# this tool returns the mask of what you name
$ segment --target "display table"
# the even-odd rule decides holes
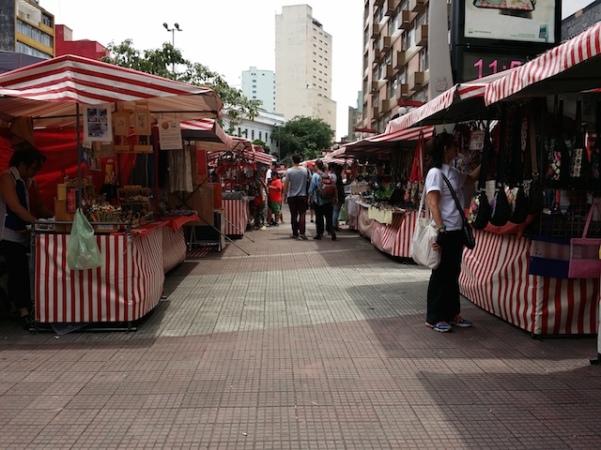
[[[225,199],[222,201],[223,205],[223,211],[224,231],[226,235],[242,236],[245,233],[249,218],[249,207],[247,199]]]
[[[358,230],[358,217],[360,208],[357,203],[361,200],[361,195],[348,195],[345,199],[345,208],[347,212],[348,216],[348,221],[349,229],[354,230]]]
[[[194,222],[199,222],[200,220],[197,214],[193,214],[185,216],[173,216],[165,217],[161,220],[166,221],[166,225],[163,229],[163,264],[164,272],[166,273],[183,263],[186,257],[187,249],[186,239],[184,233],[184,225]]]
[[[472,302],[487,311],[535,335],[576,335],[597,333],[597,313],[600,295],[599,279],[559,279],[529,275],[528,270],[530,255],[530,239],[511,235],[495,234],[484,231],[475,230],[476,249],[464,251],[460,284],[461,293]]]
[[[404,212],[395,212],[391,214],[393,221],[389,224],[384,224],[376,221],[372,229],[371,241],[374,246],[385,253],[396,257],[407,258],[411,258],[411,242],[417,219],[417,211],[406,211]]]
[[[40,233],[35,235],[35,320],[41,323],[73,323],[130,322],[141,318],[157,306],[162,294],[164,281],[163,242],[163,233],[167,222],[156,222],[131,231],[130,235],[123,233],[118,233],[95,235],[105,264],[99,268],[82,271],[73,271],[68,268],[66,254],[68,234]]]
[[[378,223],[374,219],[370,219],[368,211],[371,205],[357,200],[356,204],[358,209],[357,212],[357,229],[361,235],[371,239],[373,232],[374,228],[376,228]]]
[[[355,200],[353,206],[357,208],[357,226],[359,231],[363,236],[368,237],[373,245],[381,251],[395,257],[410,258],[410,251],[411,241],[416,224],[417,212],[413,211],[402,210],[396,211],[379,209],[372,206],[359,200]]]

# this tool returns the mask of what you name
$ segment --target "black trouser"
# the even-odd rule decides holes
[[[330,202],[321,205],[315,204],[316,222],[316,234],[319,236],[323,236],[324,232],[324,218],[325,220],[325,230],[330,232],[334,237],[335,231],[332,224],[333,210],[333,204]]]
[[[441,261],[440,265],[436,270],[432,270],[427,293],[427,312],[426,321],[430,324],[435,324],[441,321],[453,321],[456,315],[460,313],[460,302],[459,279],[463,249],[463,234],[461,230],[445,232],[439,240],[441,245]]]
[[[21,244],[4,240],[0,240],[0,255],[4,256],[5,271],[8,275],[8,293],[11,300],[17,308],[26,308],[30,310],[32,306],[32,302],[30,288],[29,263],[27,253],[27,247]]]
[[[291,215],[291,226],[293,235],[298,236],[299,234],[304,235],[306,231],[306,222],[307,200],[307,196],[297,196],[295,197],[288,197],[288,203]]]

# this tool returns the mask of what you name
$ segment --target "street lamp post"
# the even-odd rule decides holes
[[[172,46],[174,50],[175,48],[175,31],[184,31],[180,28],[178,23],[174,23],[174,24],[172,28],[169,27],[167,23],[163,23],[163,26],[167,31],[172,33]],[[175,62],[173,62],[172,65],[172,71],[175,75]]]

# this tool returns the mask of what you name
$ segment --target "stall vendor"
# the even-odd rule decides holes
[[[47,159],[38,149],[30,147],[16,149],[10,161],[10,167],[0,174],[0,257],[4,258],[5,271],[8,275],[8,293],[13,306],[18,309],[21,325],[28,330],[32,321],[32,301],[30,289],[30,282],[28,256],[29,250],[27,243],[27,226],[34,223],[37,219],[33,212],[39,217],[45,218],[53,216],[41,203],[37,186],[33,178]],[[35,203],[31,209],[29,195],[30,190],[33,195]]]

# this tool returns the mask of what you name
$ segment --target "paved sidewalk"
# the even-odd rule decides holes
[[[58,337],[51,333],[31,335],[4,321],[0,330],[0,449],[107,449],[156,448],[181,449],[516,449],[601,449],[601,367],[588,365],[597,352],[595,337],[537,339],[464,301],[463,314],[475,321],[475,327],[441,334],[424,327],[425,293],[429,272],[416,266],[403,264],[375,250],[367,240],[350,231],[339,232],[339,241],[290,240],[289,223],[249,234],[236,242],[251,254],[247,256],[231,244],[221,253],[214,252],[201,259],[188,261],[167,277],[165,302],[134,332],[80,332]],[[311,223],[307,235],[315,234]]]

